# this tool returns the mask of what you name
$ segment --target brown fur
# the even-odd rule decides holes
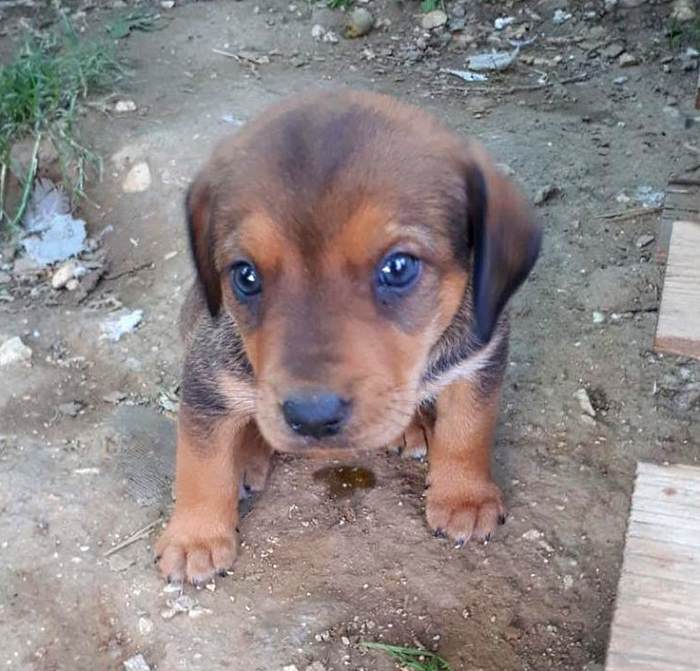
[[[187,200],[190,239],[199,278],[184,306],[180,324],[187,348],[178,444],[177,501],[174,516],[158,546],[161,570],[172,579],[202,580],[234,558],[235,486],[252,478],[258,488],[265,480],[270,449],[338,455],[349,449],[376,449],[392,444],[402,433],[409,453],[428,441],[430,468],[427,514],[430,525],[460,542],[489,535],[504,512],[498,489],[490,479],[488,462],[507,350],[508,326],[504,305],[531,269],[539,250],[540,231],[527,204],[514,186],[496,171],[483,149],[448,130],[429,115],[384,96],[346,91],[293,99],[269,110],[219,147],[191,186]],[[289,395],[325,388],[351,402],[351,413],[341,432],[318,440],[293,432],[286,423],[280,406]],[[378,294],[372,283],[379,262],[393,250],[411,254],[423,262],[419,281],[406,296]],[[254,262],[264,284],[260,296],[242,303],[230,288],[229,269],[239,261]]]

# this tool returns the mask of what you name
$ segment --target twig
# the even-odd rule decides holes
[[[700,154],[700,148],[687,142],[683,144],[683,147],[689,151],[696,154]]]
[[[234,53],[222,50],[213,47],[212,52],[231,58],[239,62],[243,60],[240,56]]]
[[[134,543],[147,537],[152,529],[158,525],[163,519],[159,517],[159,518],[138,530],[136,531],[123,541],[105,552],[103,556],[107,558]]]
[[[127,275],[134,274],[143,270],[148,269],[152,269],[156,266],[153,261],[149,261],[144,263],[127,270],[121,272],[114,275],[107,276],[103,278],[103,281],[112,281],[120,278]]]
[[[647,208],[641,207],[619,212],[608,213],[596,216],[595,219],[624,220],[652,214],[656,214],[662,211],[663,207],[657,207]]]

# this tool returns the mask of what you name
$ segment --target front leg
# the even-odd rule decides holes
[[[246,433],[246,421],[231,416],[207,418],[205,425],[201,418],[195,419],[187,406],[183,406],[178,417],[178,427],[176,465],[176,499],[175,510],[167,527],[156,543],[155,549],[160,569],[169,582],[180,582],[187,580],[195,584],[204,584],[216,573],[223,573],[233,565],[237,553],[235,533],[238,520],[238,504],[239,482],[242,474],[237,457]]]
[[[478,377],[472,381],[459,380],[446,387],[440,394],[436,402],[437,417],[429,449],[429,466],[426,514],[429,526],[438,534],[446,534],[461,545],[470,539],[487,540],[498,524],[506,519],[500,490],[490,477],[490,450],[494,436],[498,413],[500,388],[485,390]]]

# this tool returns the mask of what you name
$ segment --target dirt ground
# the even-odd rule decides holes
[[[604,11],[600,2],[449,3],[448,12],[463,30],[424,32],[417,5],[377,0],[366,6],[388,21],[360,40],[315,41],[311,26],[342,21],[343,13],[275,0],[194,3],[161,10],[168,23],[162,30],[133,34],[118,45],[134,72],[120,92],[137,104],[136,112],[110,115],[88,107],[82,126],[105,158],[105,179],[92,187],[81,213],[108,256],[108,274],[83,302],[50,288],[49,275],[22,270],[5,248],[0,266],[11,278],[0,290],[0,342],[18,334],[33,351],[31,363],[0,368],[0,666],[34,671],[120,669],[124,660],[140,653],[154,671],[234,669],[274,671],[293,664],[300,670],[395,669],[387,656],[360,647],[359,641],[384,641],[438,649],[456,671],[600,671],[604,662],[636,461],[696,463],[700,455],[700,366],[651,351],[662,274],[643,235],[654,235],[657,212],[620,220],[600,216],[639,207],[637,188],[663,191],[669,176],[698,168],[698,130],[693,104],[698,71],[685,71],[664,33],[671,5],[660,3]],[[543,253],[533,274],[514,302],[512,352],[494,461],[511,517],[490,543],[457,549],[430,534],[423,520],[425,464],[385,454],[359,455],[353,462],[374,472],[377,485],[336,500],[313,475],[323,464],[279,456],[267,491],[254,500],[241,524],[242,550],[233,575],[216,581],[215,589],[186,589],[188,612],[174,613],[173,599],[154,568],[151,545],[171,506],[170,482],[174,450],[173,406],[180,370],[181,345],[175,334],[176,313],[192,273],[185,239],[182,201],[187,183],[217,140],[281,95],[339,84],[378,90],[424,106],[458,129],[479,137],[532,195],[551,184],[557,191],[539,207],[546,231]],[[498,43],[492,20],[508,13],[529,25],[536,42],[523,48],[516,66],[485,83],[466,84],[439,69],[465,66],[465,55]],[[144,312],[141,326],[115,343],[101,338],[100,326],[116,303]],[[6,11],[0,53],[7,58],[19,39],[19,16],[36,17],[30,6]],[[130,166],[146,160],[153,180],[145,192],[125,194],[121,188]],[[93,7],[75,18],[93,31],[113,10]],[[107,550],[153,522],[143,538],[106,558]],[[584,388],[596,411],[595,419],[585,416],[574,394]],[[574,15],[559,26],[550,20],[558,7]],[[639,64],[621,68],[616,44]],[[212,50],[255,52],[236,60]]]

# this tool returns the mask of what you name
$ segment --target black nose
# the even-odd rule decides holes
[[[342,429],[350,413],[350,402],[335,394],[323,392],[296,395],[289,397],[282,405],[283,414],[287,423],[295,433],[304,436],[309,436],[318,439],[338,434]]]

